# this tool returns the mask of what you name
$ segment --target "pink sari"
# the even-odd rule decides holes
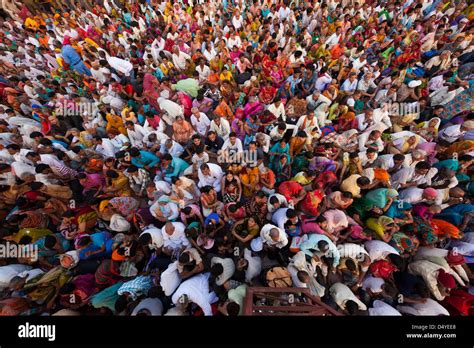
[[[144,74],[143,87],[143,92],[146,96],[147,100],[152,107],[157,111],[160,110],[159,104],[158,104],[157,100],[159,96],[160,96],[159,91],[156,85],[159,85],[159,82],[157,78],[149,73]]]

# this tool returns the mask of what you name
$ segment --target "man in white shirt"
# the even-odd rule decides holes
[[[200,166],[198,170],[198,176],[199,180],[198,185],[201,188],[205,186],[213,186],[217,193],[221,191],[221,181],[223,174],[221,166],[216,164],[211,163],[207,163]]]
[[[229,135],[231,131],[229,122],[224,118],[222,117],[216,117],[211,121],[210,126],[210,131],[214,131],[220,137],[225,141],[229,138]]]
[[[94,145],[94,150],[98,153],[102,155],[104,159],[109,158],[115,158],[115,149],[113,145],[110,140],[106,138],[102,138],[99,136],[94,136],[93,140],[92,138],[92,142]]]
[[[265,247],[273,247],[279,249],[285,247],[288,243],[288,238],[285,232],[281,229],[274,225],[270,224],[265,224],[262,228],[260,232],[260,236]]]
[[[192,111],[192,115],[190,119],[193,127],[199,135],[205,137],[209,129],[211,123],[208,117],[202,112],[200,112],[198,108],[194,107],[193,107],[191,111]]]
[[[276,99],[268,108],[268,109],[276,118],[280,118],[284,121],[286,121],[286,115],[285,108],[283,104],[280,99]]]
[[[414,167],[402,168],[391,177],[392,183],[395,189],[411,187],[412,186],[417,186],[426,184],[427,186],[431,186],[431,179],[437,174],[438,170],[425,161],[420,161]]]
[[[228,139],[225,141],[221,149],[221,151],[227,153],[227,155],[232,156],[238,153],[242,153],[243,152],[243,148],[242,141],[238,138],[235,132],[231,132]]]
[[[190,247],[191,245],[185,233],[185,225],[180,222],[169,222],[162,228],[163,246],[163,251],[169,255],[173,254],[177,251]]]
[[[341,92],[342,92],[347,95],[352,95],[356,89],[358,84],[357,75],[356,73],[350,73],[349,78],[347,78],[344,82],[341,87]]]
[[[330,48],[339,42],[341,38],[342,34],[342,27],[340,26],[338,27],[337,28],[335,33],[334,33],[326,39],[325,43],[328,48]]]
[[[158,97],[157,101],[161,109],[165,111],[166,113],[163,118],[169,125],[172,125],[175,121],[177,116],[183,116],[183,108],[178,104],[173,101],[166,99],[162,97]]]
[[[172,58],[174,66],[179,70],[185,70],[187,61],[191,59],[191,57],[187,54],[183,52],[181,52],[177,46],[173,46],[173,51]]]
[[[138,124],[134,124],[134,123],[130,121],[126,121],[125,124],[127,131],[128,138],[132,147],[137,147],[142,148],[143,146],[143,140],[149,133],[142,126]]]
[[[206,82],[210,74],[210,69],[206,64],[205,66],[205,61],[202,57],[199,62],[199,64],[196,68],[196,70],[199,74],[199,80],[202,84],[202,82]]]
[[[244,20],[239,11],[235,11],[237,12],[232,18],[232,23],[235,29],[236,30],[240,30],[241,26],[242,27]]]

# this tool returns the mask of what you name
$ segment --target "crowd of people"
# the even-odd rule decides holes
[[[0,23],[0,272],[0,315],[243,315],[246,289],[255,287],[301,288],[344,315],[474,315],[474,223],[473,186],[474,144],[473,88],[474,74],[474,6],[472,0],[205,0],[119,0],[81,1],[63,0],[26,1],[3,0]],[[258,304],[270,304],[264,297]]]

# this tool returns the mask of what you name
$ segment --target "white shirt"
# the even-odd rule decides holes
[[[133,147],[142,147],[143,145],[143,140],[148,134],[148,133],[142,126],[138,124],[134,124],[134,128],[133,130],[127,129],[128,139],[129,137],[130,142]]]
[[[208,167],[209,167],[210,171],[209,175],[205,176],[203,174],[200,167],[198,170],[198,175],[199,181],[198,185],[199,187],[203,187],[209,185],[209,186],[213,186],[217,192],[221,192],[221,181],[223,174],[222,169],[219,165],[211,163],[207,163]]]
[[[273,205],[270,204],[270,201],[271,197],[276,197],[280,203],[280,207],[286,207],[288,204],[286,198],[282,195],[278,193],[275,193],[268,197],[267,204],[267,206],[268,212],[272,213],[276,210]]]
[[[182,247],[190,247],[191,245],[185,234],[185,225],[180,222],[171,222],[175,228],[173,234],[169,235],[163,228],[162,232],[163,240],[163,246],[169,248],[174,249],[178,249]]]
[[[284,208],[280,208],[273,213],[272,218],[272,222],[276,224],[279,228],[283,230],[285,229],[284,226],[288,219],[286,215],[287,212],[289,208],[282,207]]]
[[[213,119],[210,124],[210,131],[213,131],[224,140],[227,140],[229,136],[230,132],[230,125],[228,121],[224,118],[220,118],[220,123],[219,127]]]
[[[162,247],[164,243],[163,234],[163,232],[158,228],[153,225],[149,225],[140,235],[140,236],[146,233],[150,234],[151,238],[151,243],[147,246],[151,249],[158,249]]]
[[[229,137],[223,144],[221,149],[223,150],[221,151],[226,151],[230,153],[239,153],[243,152],[243,148],[242,141],[238,138],[235,139],[235,143],[233,145],[231,142]]]
[[[199,121],[196,116],[193,114],[190,119],[192,124],[196,130],[200,135],[205,136],[208,129],[211,123],[208,117],[202,112],[200,112],[200,114]]]
[[[133,64],[126,60],[117,57],[107,56],[107,61],[111,67],[118,71],[122,73],[126,76],[130,76],[130,73],[133,69]]]
[[[316,90],[321,92],[325,90],[329,83],[331,83],[332,79],[332,77],[327,73],[326,73],[323,75],[318,77],[315,83],[315,86]]]
[[[199,64],[196,68],[196,70],[199,74],[199,79],[202,83],[202,81],[206,81],[208,79],[210,72],[210,68],[206,65],[203,66],[205,67],[201,67]]]
[[[274,246],[281,249],[281,248],[285,247],[288,243],[288,238],[284,230],[274,225],[270,224],[265,224],[262,228],[260,232],[260,236],[262,239],[263,243],[264,243],[270,246]],[[270,236],[270,231],[273,229],[277,229],[279,233],[279,236],[278,241],[274,241]]]
[[[347,301],[351,300],[357,303],[360,310],[367,310],[366,305],[359,300],[354,294],[348,286],[342,283],[335,283],[329,288],[329,293],[334,301],[340,308],[344,310],[346,306]]]
[[[157,100],[158,104],[159,104],[161,109],[162,109],[171,117],[173,121],[175,120],[177,116],[181,116],[183,115],[183,111],[182,107],[178,104],[168,99],[162,98],[164,97],[159,97]]]
[[[186,67],[186,61],[191,59],[191,57],[187,54],[183,52],[180,51],[178,55],[174,53],[173,53],[172,57],[173,63],[177,69],[182,70],[184,70]]]
[[[106,138],[102,138],[102,144],[99,144],[95,146],[95,151],[102,155],[104,158],[115,157],[115,150],[114,146],[110,140]]]
[[[399,252],[389,244],[382,241],[375,240],[371,240],[364,243],[365,250],[368,252],[372,262],[379,260],[385,259],[387,255],[391,254],[395,254],[399,255]]]

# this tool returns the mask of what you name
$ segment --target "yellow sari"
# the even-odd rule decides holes
[[[120,116],[114,115],[110,113],[106,115],[106,119],[107,123],[106,130],[108,132],[113,129],[116,130],[122,134],[126,135],[128,133],[127,132],[122,119]]]

